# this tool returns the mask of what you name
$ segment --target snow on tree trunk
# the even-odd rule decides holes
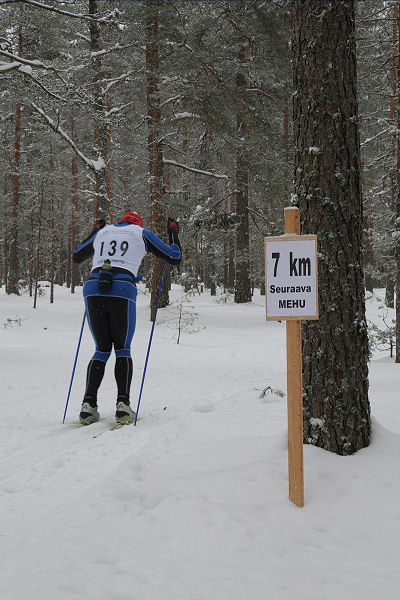
[[[354,6],[353,1],[319,2],[295,0],[294,5],[294,32],[293,49],[294,85],[295,188],[302,220],[302,233],[318,234],[319,249],[319,288],[320,320],[303,323],[303,354],[304,441],[342,455],[349,455],[369,444],[371,427],[368,394],[368,344],[365,314],[362,256],[363,211],[360,178],[360,161],[356,73]]]

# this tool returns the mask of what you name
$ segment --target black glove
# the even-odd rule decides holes
[[[106,226],[106,221],[103,219],[97,220],[93,227],[92,232],[95,232],[101,229]]]
[[[172,231],[176,233],[177,235],[179,232],[179,225],[176,220],[177,219],[171,218],[169,216],[167,226],[167,230],[168,232]]]

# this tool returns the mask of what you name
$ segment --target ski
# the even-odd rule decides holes
[[[75,421],[67,424],[70,428],[74,429],[78,429],[84,427],[88,427],[97,423],[99,423],[105,420],[106,418],[101,416],[99,420],[92,423],[83,423],[79,421]]]
[[[128,425],[131,425],[131,423],[115,423],[110,427],[110,431],[114,431],[115,430],[120,429]]]
[[[128,425],[134,425],[134,421],[124,423],[118,423],[106,424],[107,428],[103,429],[95,434],[93,438],[99,437],[108,431],[112,431],[120,429]],[[76,429],[89,427],[103,421],[108,421],[107,417],[102,417],[97,421],[89,424],[78,422],[69,423],[68,425],[70,429]],[[141,420],[141,417],[136,420]]]
[[[122,423],[117,423],[113,424],[110,428],[110,431],[114,431],[115,430],[120,429],[128,425],[134,425],[134,421],[130,422]],[[138,420],[140,420],[139,417]]]

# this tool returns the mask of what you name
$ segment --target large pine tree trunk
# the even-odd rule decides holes
[[[319,255],[319,287],[320,321],[307,321],[303,326],[304,441],[343,455],[348,455],[369,444],[371,427],[368,394],[368,344],[365,314],[362,257],[363,214],[360,179],[360,162],[356,76],[354,5],[352,1],[320,2],[295,0],[293,53],[294,75],[295,186],[302,219],[302,233],[318,233]]]
[[[163,165],[163,156],[161,134],[161,112],[158,80],[159,76],[159,14],[162,3],[149,1],[146,5],[146,72],[147,94],[149,173],[151,224],[152,230],[159,236],[164,237],[164,231],[166,227],[166,220],[164,212],[164,201],[165,197]],[[163,265],[159,258],[152,256],[151,310],[150,319],[154,319],[156,304]],[[164,285],[159,307],[166,307],[169,302],[168,286]]]

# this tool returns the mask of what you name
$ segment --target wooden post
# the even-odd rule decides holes
[[[287,353],[287,399],[288,421],[288,464],[289,486],[289,499],[299,507],[304,507],[303,458],[303,416],[302,393],[302,355],[301,320],[286,320]],[[289,207],[284,210],[286,234],[300,234],[300,227],[299,210],[295,207]]]

